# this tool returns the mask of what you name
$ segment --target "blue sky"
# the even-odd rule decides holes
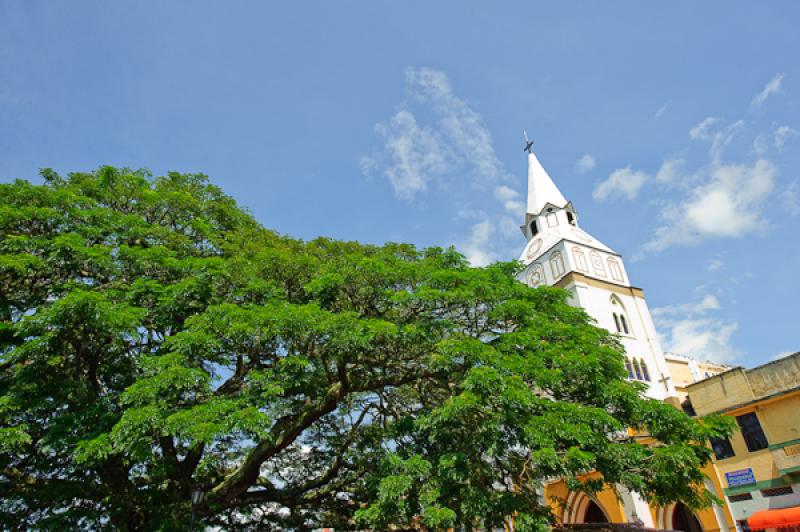
[[[800,4],[793,1],[762,3],[730,2],[421,2],[39,2],[0,1],[0,180],[36,179],[38,168],[51,167],[61,172],[92,169],[104,164],[206,173],[267,226],[308,240],[319,235],[366,242],[407,241],[422,246],[455,244],[477,263],[517,258],[524,242],[518,228],[526,162],[520,141],[523,128],[535,139],[537,156],[578,211],[582,227],[624,255],[631,279],[645,290],[666,348],[691,355],[751,366],[800,348],[797,312],[800,257],[800,58]]]

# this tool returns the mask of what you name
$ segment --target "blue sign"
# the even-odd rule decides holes
[[[756,482],[753,472],[751,468],[750,468],[724,473],[729,487],[733,487],[751,484]]]

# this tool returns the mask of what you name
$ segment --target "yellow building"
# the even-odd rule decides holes
[[[687,400],[688,396],[687,387],[696,382],[729,370],[731,366],[705,360],[699,360],[689,357],[673,353],[665,352],[664,357],[666,362],[669,375],[679,402],[684,411],[691,415],[695,414]]]
[[[690,404],[699,417],[716,412],[735,418],[740,428],[730,439],[722,439],[712,442],[716,457],[714,468],[721,484],[730,510],[740,530],[756,530],[800,527],[800,352],[752,369],[735,368],[686,386]]]
[[[696,382],[729,370],[731,366],[726,365],[711,361],[704,360],[700,360],[670,352],[665,352],[664,357],[667,363],[668,371],[676,392],[681,401],[685,400],[688,394],[687,387]]]

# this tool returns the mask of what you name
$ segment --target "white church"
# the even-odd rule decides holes
[[[564,288],[571,292],[571,303],[586,310],[596,321],[598,325],[618,335],[627,353],[626,365],[630,377],[648,384],[648,396],[661,400],[677,394],[671,382],[665,358],[642,290],[631,285],[621,255],[581,229],[572,203],[567,201],[542,166],[533,152],[528,154],[528,187],[527,208],[524,223],[520,228],[528,241],[519,259],[527,266],[519,279],[533,287],[544,284]]]
[[[528,153],[528,189],[526,215],[521,229],[527,241],[519,259],[525,267],[519,274],[519,280],[533,287],[544,285],[560,287],[570,291],[570,304],[584,309],[602,327],[617,335],[625,349],[629,379],[646,383],[648,396],[658,400],[667,401],[678,407],[685,396],[674,384],[670,369],[683,364],[692,369],[693,381],[726,370],[726,366],[703,362],[663,352],[643,291],[631,284],[621,256],[596,238],[581,229],[578,216],[571,202],[567,201],[532,151]],[[566,500],[567,504],[559,518],[566,524],[609,522],[641,522],[648,527],[672,529],[679,522],[681,529],[695,531],[730,530],[732,522],[722,507],[717,506],[694,514],[682,504],[674,504],[664,508],[652,508],[638,495],[619,487],[620,501],[610,489],[592,498],[582,493],[568,493],[563,483],[557,483],[547,485],[546,492]],[[705,487],[719,495],[722,487],[709,481]],[[697,370],[702,363],[704,372]]]

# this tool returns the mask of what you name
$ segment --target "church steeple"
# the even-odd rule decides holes
[[[528,184],[527,213],[534,216],[539,215],[546,205],[549,204],[559,208],[566,207],[567,201],[541,164],[534,153],[531,150],[528,154]]]
[[[577,215],[571,203],[566,200],[532,151],[528,142],[528,200],[524,223],[521,228],[528,242],[520,255],[520,261],[524,266],[517,278],[531,286],[550,285],[565,288],[571,293],[570,303],[583,308],[596,320],[597,324],[616,334],[627,351],[630,379],[646,382],[649,396],[660,399],[676,394],[673,385],[659,379],[659,375],[667,375],[666,363],[642,291],[631,285],[621,256],[578,226]]]
[[[526,212],[524,222],[520,228],[525,236],[529,241],[539,234],[548,231],[554,237],[560,232],[568,228],[577,229],[577,216],[571,203],[566,200],[563,195],[531,149],[526,149],[528,153],[528,191]],[[560,237],[568,237],[565,233]]]

